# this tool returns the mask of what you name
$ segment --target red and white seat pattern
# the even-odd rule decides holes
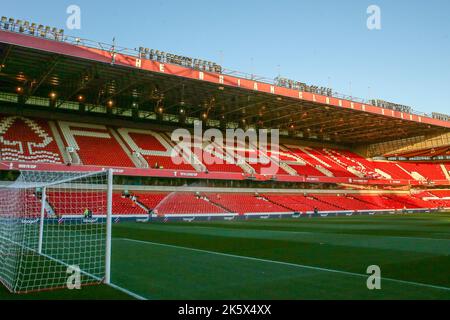
[[[413,178],[409,172],[402,168],[398,166],[398,164],[394,162],[382,161],[373,161],[373,166],[378,169],[381,170],[386,173],[393,179],[401,179],[412,180]]]
[[[111,166],[130,167],[134,167],[134,165],[130,158],[109,129],[106,126],[81,123],[60,121],[59,126],[68,147],[72,147],[77,153],[83,165]]]
[[[418,174],[426,179],[435,180],[445,180],[447,179],[440,165],[432,163],[418,163],[402,162],[404,163],[400,163],[400,166],[409,172],[417,172]]]
[[[147,130],[123,128],[119,128],[117,131],[130,149],[133,152],[140,154],[147,162],[149,167],[152,168],[158,167],[163,169],[184,170],[196,170],[191,164],[191,155],[188,150],[174,154],[175,150],[173,146],[166,138],[165,134],[151,130]],[[174,158],[179,158],[179,162],[174,161]]]
[[[219,146],[211,144],[209,144],[204,147],[203,151],[203,163],[209,172],[230,172],[243,173],[243,169],[237,165],[233,158],[225,152],[225,150]]]
[[[362,178],[377,179],[381,179],[385,178],[381,174],[377,172],[370,166],[368,161],[363,161],[363,158],[359,156],[348,151],[335,149],[323,148],[322,151],[325,154],[337,164],[345,168],[350,172]]]
[[[281,146],[282,150],[282,162],[284,162],[290,167],[295,170],[300,175],[308,176],[321,177],[326,176],[323,171],[318,170],[318,166],[324,169],[324,164],[319,162],[315,159],[303,151],[300,146],[290,145],[284,145],[286,146]],[[332,176],[332,172],[324,171],[329,173],[330,176]]]
[[[369,179],[434,180],[449,181],[450,177],[447,172],[450,168],[449,164],[377,161],[371,161],[350,151],[326,147],[322,148],[297,145],[280,145],[279,150],[271,150],[269,146],[263,149],[246,142],[234,141],[225,141],[225,145],[203,142],[201,149],[201,160],[193,146],[180,152],[176,142],[172,141],[167,132],[125,128],[115,128],[103,125],[61,121],[55,123],[19,116],[0,116],[0,160],[9,161],[44,162],[61,164],[64,159],[69,161],[72,156],[72,163],[84,165],[122,167],[156,168],[174,170],[221,172],[229,172],[246,174],[281,175],[298,175],[310,177],[364,178]],[[221,159],[223,163],[212,163],[204,160],[211,155],[217,159]],[[273,171],[262,170],[271,167]],[[181,160],[176,162],[174,155]]]
[[[62,163],[61,156],[52,134],[49,126],[47,122],[19,116],[0,116],[0,159],[8,161],[22,161],[35,162]]]

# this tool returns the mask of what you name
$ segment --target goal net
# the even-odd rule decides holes
[[[90,173],[23,171],[13,183],[0,187],[0,280],[11,292],[22,293],[68,287],[79,288],[79,286],[104,282],[109,284],[111,240],[112,170]]]

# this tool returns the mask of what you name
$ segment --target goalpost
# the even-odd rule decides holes
[[[0,187],[0,280],[12,293],[23,293],[68,287],[70,283],[75,287],[86,285],[103,283],[110,284],[113,174],[111,170],[96,172],[58,172],[22,171],[16,181],[8,185]]]

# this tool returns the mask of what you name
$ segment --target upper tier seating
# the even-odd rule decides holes
[[[101,138],[85,137],[80,136],[76,138],[79,147],[78,152],[82,162],[85,165],[109,166],[130,167],[134,167],[133,163],[120,146],[115,140],[107,141]]]
[[[277,174],[282,175],[286,175],[288,174],[283,168],[279,167],[278,162],[270,158],[268,154],[258,150],[255,146],[251,146],[240,141],[234,141],[230,140],[227,142],[225,142],[223,148],[225,153],[230,157],[234,157],[235,163],[238,163],[239,159],[244,159],[254,172],[256,174],[272,175]]]
[[[353,170],[364,178],[376,179],[380,179],[384,178],[382,175],[374,170],[372,163],[371,163],[362,157],[356,154],[349,151],[326,148],[324,148],[323,153],[327,154],[329,158],[333,159],[337,163],[344,167],[348,170]]]
[[[400,179],[413,180],[413,177],[409,174],[397,166],[395,162],[377,161],[373,161],[374,168],[377,168],[390,175],[392,179]]]
[[[422,176],[428,179],[433,180],[446,180],[444,173],[441,168],[438,164],[430,163],[413,163],[403,162],[399,165],[409,172],[417,172]]]
[[[308,152],[312,155],[319,159],[323,162],[329,165],[324,167],[332,172],[335,177],[356,177],[356,175],[355,175],[350,172],[342,165],[337,162],[332,160],[330,157],[323,153],[318,149],[312,148],[307,148]]]
[[[220,145],[210,141],[199,145],[201,146],[196,146],[194,140],[191,143],[191,151],[198,159],[202,159],[202,163],[207,172],[225,172],[244,173],[243,169],[239,166],[234,158],[226,152],[224,148],[220,146]]]
[[[166,132],[125,128],[114,128],[102,125],[60,121],[50,125],[48,121],[27,118],[20,116],[0,116],[0,159],[6,161],[19,161],[59,163],[72,158],[72,164],[78,164],[89,165],[119,167],[143,167],[177,170],[246,173],[289,175],[298,175],[311,177],[366,178],[371,179],[448,180],[441,165],[433,163],[395,162],[383,161],[371,161],[350,151],[332,148],[306,147],[299,145],[280,145],[279,151],[265,150],[257,150],[253,147],[236,141],[232,147],[216,147],[216,157],[222,157],[225,163],[190,163],[190,159],[195,159],[195,154],[190,150],[186,151],[183,163],[177,164],[172,157],[172,151],[175,145]],[[251,163],[251,159],[270,159],[269,164]],[[263,167],[275,166],[273,173],[261,171]],[[204,158],[209,153],[205,143]],[[242,157],[234,153],[235,149],[242,153]],[[233,163],[227,163],[227,158],[233,159]],[[242,164],[237,162],[242,159],[246,161]],[[450,170],[450,165],[446,164],[446,168]]]
[[[325,165],[309,155],[300,149],[300,146],[288,145],[290,146],[286,146],[289,150],[293,154],[305,163],[305,165],[295,165],[288,163],[290,167],[296,170],[298,174],[303,175],[321,177],[325,176],[325,174],[318,170],[315,166],[320,166],[325,167]]]
[[[22,161],[37,162],[62,163],[62,158],[59,151],[50,128],[48,122],[19,116],[0,116],[0,159],[8,161]]]
[[[67,146],[74,148],[81,160],[82,164],[87,165],[108,166],[131,167],[135,166],[128,155],[108,129],[107,127],[100,125],[93,125],[70,122],[64,122],[60,121],[59,125]]]
[[[177,170],[186,170],[195,171],[194,167],[190,164],[188,160],[183,159],[183,163],[176,164],[172,157],[172,145],[164,138],[164,134],[148,130],[137,130],[121,128],[118,131],[121,136],[131,150],[142,155],[147,162],[150,168],[170,169]]]
[[[288,163],[288,165],[298,173],[298,175],[315,177],[319,177],[324,176],[324,174],[313,167],[309,165],[305,165]]]

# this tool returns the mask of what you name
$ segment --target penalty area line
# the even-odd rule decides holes
[[[160,243],[126,238],[114,238],[111,240],[119,240],[145,244],[165,247],[177,249],[182,249],[197,252],[229,257],[256,261],[276,264],[294,267],[307,269],[325,272],[336,273],[350,276],[367,278],[369,275],[362,274],[351,272],[339,270],[332,269],[299,264],[292,263],[260,258],[236,255],[200,249],[198,249],[180,246]],[[382,277],[382,280],[404,284],[409,285],[431,288],[439,290],[450,291],[450,287],[446,287],[404,280],[401,280],[392,278]]]

